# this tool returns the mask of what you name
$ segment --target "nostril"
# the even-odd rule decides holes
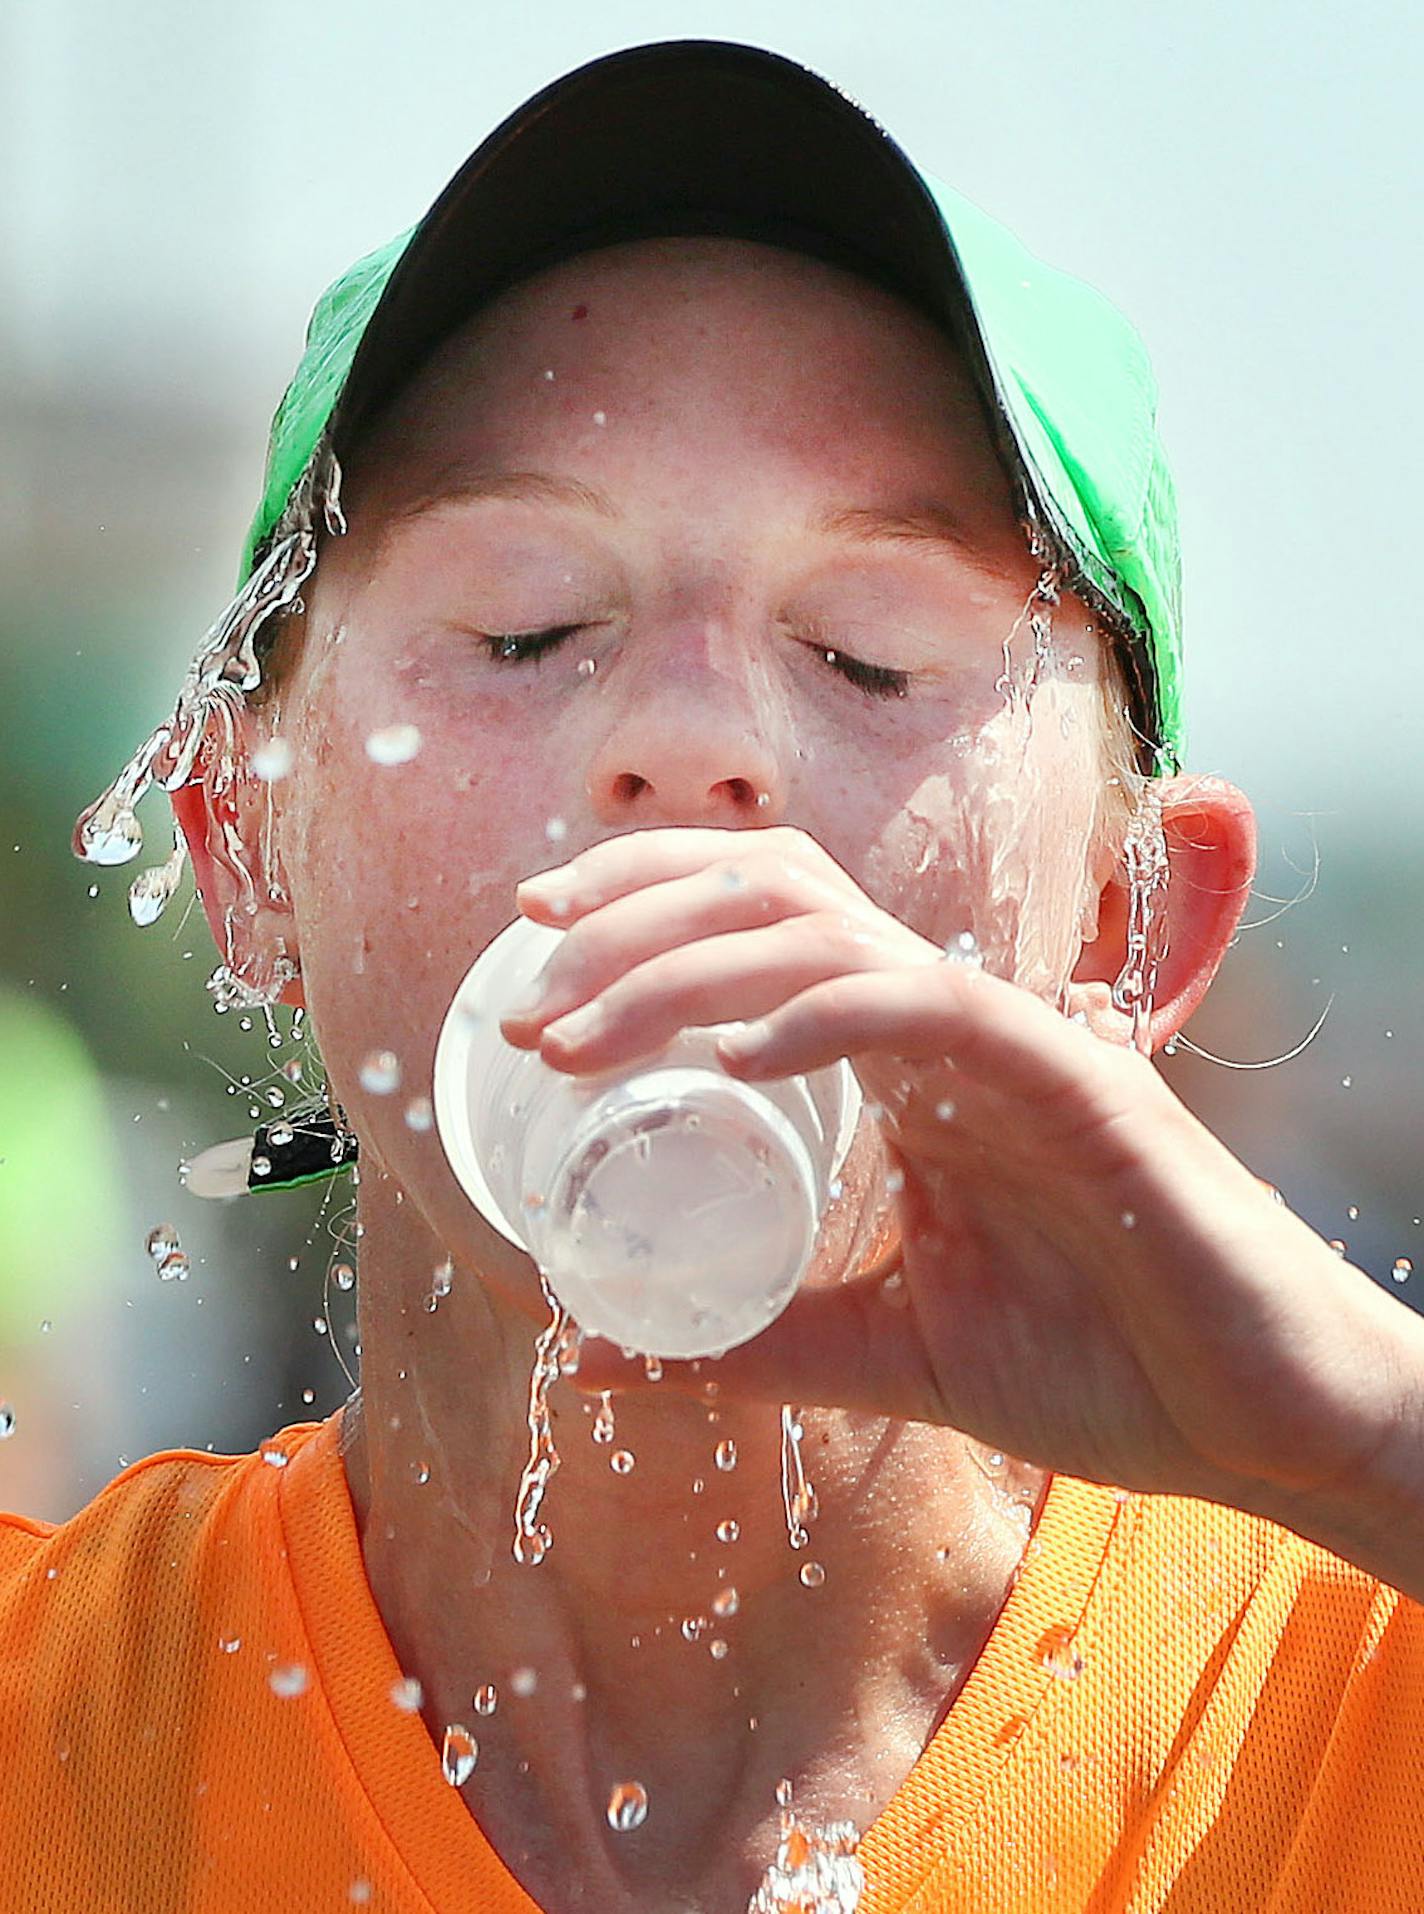
[[[648,788],[647,781],[638,774],[627,773],[618,775],[614,785],[615,795],[620,801],[627,801],[637,797],[644,789]]]
[[[756,795],[754,787],[746,778],[736,777],[725,781],[733,799],[738,806],[754,803]]]

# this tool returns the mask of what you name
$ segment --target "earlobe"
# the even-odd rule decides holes
[[[264,869],[263,809],[272,803],[271,789],[252,773],[243,734],[235,735],[221,774],[216,770],[216,754],[208,742],[200,753],[194,779],[171,794],[174,813],[186,841],[196,886],[217,950],[239,987],[254,993],[254,1000],[305,1007],[292,906],[281,871]]]
[[[1177,1033],[1198,1008],[1230,945],[1249,896],[1256,855],[1254,814],[1244,794],[1223,779],[1182,774],[1155,787],[1167,853],[1168,880],[1149,905],[1160,921],[1161,937],[1151,1020],[1151,1047],[1154,1052]],[[1112,989],[1128,960],[1132,899],[1127,870],[1120,865],[1103,888],[1099,902],[1097,937],[1082,949],[1068,992],[1069,1013],[1082,1012],[1097,1034],[1120,1045],[1131,1041],[1131,1015],[1112,1002]]]

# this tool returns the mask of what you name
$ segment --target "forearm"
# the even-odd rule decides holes
[[[1251,1510],[1320,1545],[1420,1603],[1424,1603],[1424,1318],[1361,1276],[1357,1333],[1374,1350],[1379,1386],[1380,1425],[1377,1446],[1347,1480],[1316,1492],[1287,1491],[1267,1484],[1252,1499]]]

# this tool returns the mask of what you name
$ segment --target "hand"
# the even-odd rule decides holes
[[[1259,1510],[1347,1485],[1388,1434],[1380,1372],[1390,1370],[1395,1302],[1343,1262],[1190,1114],[1142,1055],[1107,1043],[1027,991],[946,954],[873,903],[810,835],[779,826],[763,830],[655,829],[615,836],[517,890],[522,912],[568,932],[547,966],[543,1000],[502,1025],[506,1036],[565,1072],[597,1071],[654,1051],[685,1026],[764,1018],[753,1048],[718,1044],[728,1074],[751,1081],[809,1071],[846,1056],[879,1112],[902,1234],[889,1276],[801,1290],[778,1322],[716,1364],[722,1394],[843,1407],[948,1426],[1038,1466],[1143,1492],[1188,1494]],[[643,1374],[602,1343],[586,1344],[578,1380],[582,1388],[637,1387]],[[661,1387],[701,1387],[686,1364],[666,1363]]]

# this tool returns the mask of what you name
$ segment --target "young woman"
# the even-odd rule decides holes
[[[341,1132],[360,1139],[360,1388],[331,1422],[284,1430],[252,1458],[168,1454],[131,1468],[69,1524],[0,1526],[5,1908],[735,1910],[745,1907],[1258,1909],[1415,1908],[1424,1887],[1409,1786],[1420,1732],[1424,1513],[1409,1461],[1420,1432],[1424,1328],[1300,1223],[1177,1102],[1149,1061],[1201,1001],[1238,922],[1254,868],[1251,809],[1229,784],[1176,770],[1171,493],[1118,320],[963,208],[936,263],[904,157],[832,89],[767,54],[693,44],[618,56],[550,88],[481,150],[412,241],[356,269],[328,300],[282,415],[240,599],[126,788],[80,823],[80,849],[135,842],[131,803],[149,773],[168,784],[231,992],[310,1013]],[[435,1035],[471,958],[519,912],[567,933],[504,1036],[574,1074],[633,1060],[687,1025],[748,1022],[722,1067],[750,1080],[851,1060],[867,1101],[809,1272],[783,1317],[720,1361],[647,1368],[590,1339],[548,1399],[560,1469],[542,1508],[553,1543],[535,1565],[510,1550],[512,1502],[528,1452],[533,1343],[550,1319],[538,1272],[465,1199],[428,1117]],[[1037,395],[1059,468],[1001,385],[1015,283],[1059,381]],[[793,1547],[780,1477],[799,1463],[815,1484]]]

